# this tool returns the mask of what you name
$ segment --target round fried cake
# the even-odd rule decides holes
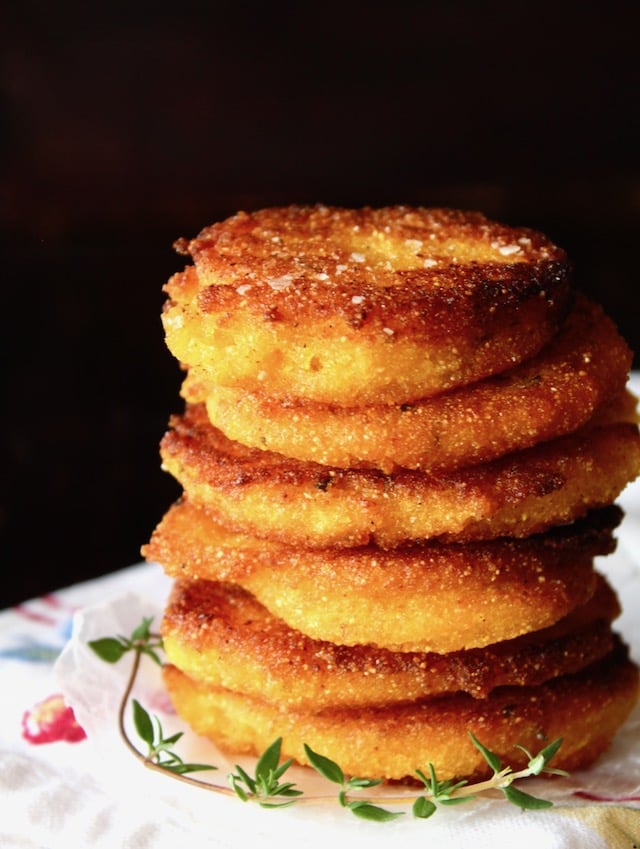
[[[427,770],[430,762],[440,779],[478,778],[492,774],[490,768],[469,740],[469,731],[513,768],[525,767],[528,758],[515,744],[535,753],[560,736],[564,741],[552,765],[570,771],[586,767],[608,747],[613,736],[633,708],[638,694],[638,671],[623,646],[617,645],[603,660],[580,671],[531,687],[499,687],[482,700],[463,693],[377,707],[338,708],[304,712],[288,706],[197,683],[173,666],[164,668],[164,681],[178,714],[197,732],[234,753],[260,754],[276,739],[282,736],[282,755],[308,764],[303,745],[339,763],[346,774],[387,779],[401,779],[414,775],[416,769]]]
[[[352,210],[320,206],[290,206],[237,215],[203,230],[197,238],[179,245],[196,263],[168,280],[163,322],[169,349],[185,366],[202,368],[209,382],[286,399],[304,398],[323,403],[347,405],[408,402],[503,371],[535,354],[554,334],[569,308],[570,272],[565,253],[540,233],[491,222],[479,213],[406,207]]]
[[[584,429],[487,463],[447,473],[430,474],[403,469],[387,475],[377,470],[346,470],[288,458],[231,441],[209,423],[204,406],[191,405],[182,416],[175,416],[161,444],[162,466],[180,482],[189,498],[235,531],[307,547],[353,547],[373,541],[384,547],[396,546],[407,539],[437,538],[453,542],[509,536],[524,537],[585,515],[588,510],[612,503],[626,484],[640,472],[640,439],[637,426],[628,422]]]
[[[347,647],[311,639],[275,617],[239,586],[208,581],[176,582],[161,625],[167,660],[195,681],[303,710],[319,711],[327,707],[384,705],[461,691],[482,698],[499,686],[532,686],[581,669],[608,654],[614,644],[609,623],[621,612],[614,592],[601,577],[595,597],[553,627],[484,648],[445,654],[390,651],[369,645]],[[454,631],[457,623],[452,619],[450,626]]]
[[[391,472],[396,466],[442,471],[491,460],[505,454],[572,431],[585,424],[597,410],[623,392],[631,363],[631,351],[600,307],[580,296],[562,330],[538,355],[510,371],[440,395],[410,404],[383,404],[355,407],[309,402],[286,402],[261,394],[212,383],[197,369],[191,369],[181,391],[189,403],[205,402],[210,421],[232,439],[251,446],[266,449],[297,458],[345,468],[370,466]]]
[[[305,549],[229,532],[198,507],[184,499],[169,510],[142,551],[146,559],[159,562],[171,577],[230,582],[246,588],[274,615],[313,638],[345,645],[369,643],[400,651],[418,650],[444,653],[494,643],[548,627],[590,599],[597,585],[592,558],[612,553],[615,544],[611,533],[620,518],[619,508],[611,507],[577,524],[521,540],[503,539],[465,545],[428,543],[383,550],[372,545],[356,549]]]

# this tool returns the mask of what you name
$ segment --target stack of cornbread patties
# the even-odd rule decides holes
[[[469,731],[515,766],[526,757],[514,744],[535,751],[559,735],[565,741],[554,763],[569,770],[587,764],[605,749],[637,698],[638,672],[610,625],[620,611],[614,592],[594,569],[594,557],[611,553],[620,512],[613,501],[640,470],[640,446],[633,399],[625,391],[631,353],[599,306],[573,290],[566,255],[538,232],[501,226],[476,213],[403,207],[351,210],[315,206],[270,209],[232,217],[178,246],[195,261],[169,281],[163,318],[168,346],[186,369],[184,414],[174,417],[161,446],[164,467],[180,482],[185,495],[166,515],[143,552],[177,579],[162,622],[167,656],[166,683],[177,710],[200,733],[235,752],[258,753],[280,736],[283,753],[305,763],[304,743],[341,764],[345,772],[398,780],[433,762],[440,778],[481,775],[487,766],[469,741]]]

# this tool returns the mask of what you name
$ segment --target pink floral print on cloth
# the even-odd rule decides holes
[[[56,594],[48,594],[12,607],[8,613],[14,619],[14,627],[10,629],[7,642],[0,646],[0,661],[32,665],[36,669],[44,671],[52,665],[66,644],[71,634],[72,617],[76,607],[68,604]],[[76,742],[85,739],[86,734],[75,718],[72,708],[66,704],[62,695],[58,693],[50,694],[51,683],[46,677],[43,681],[45,696],[23,711],[21,722],[21,737],[28,742],[39,745],[61,741]]]
[[[23,714],[22,723],[22,735],[24,739],[33,744],[43,744],[61,741],[73,743],[78,742],[86,738],[86,734],[75,718],[72,708],[66,705],[61,694],[54,694],[35,705]]]

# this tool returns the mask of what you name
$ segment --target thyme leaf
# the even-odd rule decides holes
[[[537,798],[520,790],[515,787],[510,785],[501,790],[508,801],[524,810],[538,810],[548,808],[552,806],[552,802]]]
[[[479,741],[471,732],[468,733],[473,744],[481,753],[486,761],[496,774],[500,772],[501,768],[501,762],[498,756],[483,745]]]
[[[89,645],[96,654],[104,661],[110,663],[117,663],[127,651],[126,647],[120,639],[112,638],[102,638],[89,642]]]
[[[423,796],[418,798],[413,802],[412,810],[414,817],[425,819],[430,817],[436,812],[437,808],[436,803]]]

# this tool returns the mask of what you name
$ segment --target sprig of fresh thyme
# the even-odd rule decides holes
[[[110,663],[116,663],[127,653],[131,651],[149,656],[157,665],[162,666],[163,662],[158,653],[158,649],[163,650],[163,643],[160,635],[151,632],[152,617],[145,617],[138,626],[134,629],[129,638],[120,635],[116,637],[106,637],[89,642],[89,647],[103,660]]]
[[[134,659],[130,675],[119,707],[119,732],[126,745],[134,755],[148,766],[164,770],[180,777],[192,772],[218,769],[212,765],[185,762],[172,748],[183,737],[183,731],[166,738],[158,716],[152,717],[136,699],[132,699],[133,720],[135,729],[140,739],[147,747],[146,754],[142,754],[129,738],[125,725],[125,713],[137,675],[142,656],[146,656],[159,666],[164,665],[159,653],[163,648],[162,638],[159,634],[151,632],[152,618],[144,618],[129,636],[106,637],[89,642],[89,647],[104,661],[113,664],[118,663],[127,653],[133,653]]]
[[[119,706],[119,733],[130,751],[149,768],[162,771],[190,784],[222,794],[235,796],[244,802],[253,801],[266,808],[287,807],[297,802],[318,802],[318,797],[307,796],[291,782],[281,780],[293,763],[292,758],[280,763],[282,737],[275,740],[258,759],[252,776],[238,764],[228,777],[229,787],[193,778],[190,773],[217,769],[215,765],[185,762],[173,749],[183,735],[182,731],[166,737],[159,718],[149,714],[139,701],[131,697],[142,657],[146,656],[159,666],[164,665],[160,653],[163,648],[161,635],[151,631],[152,618],[144,618],[129,636],[105,637],[87,643],[97,656],[109,663],[116,663],[129,653],[133,654],[132,668]],[[470,739],[494,773],[489,779],[473,784],[463,781],[439,780],[433,764],[428,764],[426,772],[417,768],[415,774],[424,786],[424,792],[417,796],[404,794],[384,797],[385,805],[410,805],[413,817],[425,819],[433,815],[440,806],[449,806],[471,801],[483,792],[499,790],[509,802],[523,809],[538,810],[551,807],[552,802],[535,797],[513,786],[516,781],[544,773],[562,775],[568,773],[550,767],[549,763],[561,746],[562,738],[554,740],[535,755],[515,743],[528,757],[527,766],[515,772],[510,766],[502,766],[500,758],[469,732]],[[377,799],[359,794],[384,782],[380,779],[347,777],[338,763],[304,745],[304,751],[311,767],[326,780],[339,786],[338,803],[356,816],[370,821],[387,822],[404,815],[405,811],[393,811],[379,805]],[[131,740],[126,729],[125,714],[130,700],[135,731],[147,750],[143,753]]]
[[[347,779],[339,765],[332,760],[313,751],[306,743],[303,747],[310,764],[318,773],[328,780],[339,785],[338,800],[341,806],[347,808],[355,815],[364,819],[382,822],[389,821],[401,816],[404,812],[393,812],[376,805],[367,799],[349,799],[349,793],[379,785],[383,782],[379,779],[360,778],[355,776]]]
[[[139,737],[147,746],[146,760],[168,771],[181,775],[199,771],[216,770],[215,766],[207,764],[195,763],[187,763],[173,751],[173,747],[182,737],[184,732],[179,732],[169,737],[165,738],[160,720],[154,715],[153,720],[148,713],[136,699],[132,700],[134,724]]]
[[[534,756],[523,747],[515,745],[527,754],[529,759],[526,767],[515,773],[510,766],[503,767],[497,754],[486,747],[469,731],[470,740],[493,770],[493,775],[490,779],[471,785],[465,780],[455,782],[448,780],[438,780],[434,766],[429,763],[429,777],[421,770],[416,770],[416,774],[424,784],[427,794],[416,799],[413,805],[413,816],[427,818],[437,811],[437,805],[450,806],[473,800],[481,792],[495,789],[500,790],[508,801],[523,809],[536,810],[552,807],[552,803],[526,793],[513,786],[514,781],[543,773],[567,775],[564,771],[550,768],[548,764],[558,751],[562,743],[562,738],[558,738]]]
[[[266,749],[258,760],[252,777],[240,766],[236,764],[235,768],[237,772],[230,775],[229,780],[230,785],[238,797],[243,801],[256,800],[264,808],[287,807],[295,803],[296,798],[303,795],[303,791],[296,789],[294,783],[290,782],[280,783],[280,779],[293,763],[291,758],[280,764],[280,757],[282,738],[279,738]],[[283,797],[285,801],[276,802],[272,800]]]

